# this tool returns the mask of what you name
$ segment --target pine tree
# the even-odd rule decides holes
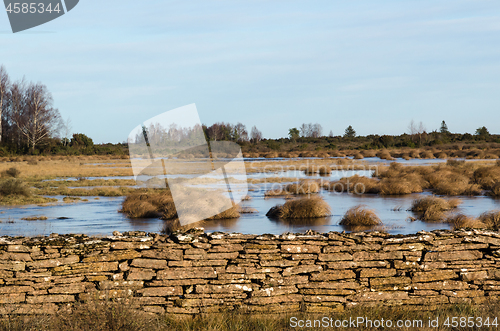
[[[450,133],[446,124],[444,120],[443,120],[441,124],[440,131],[441,133],[445,134]]]
[[[347,138],[354,138],[356,136],[356,132],[352,127],[350,124],[345,130],[344,137]]]

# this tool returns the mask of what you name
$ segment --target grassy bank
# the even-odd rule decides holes
[[[291,313],[271,314],[236,312],[229,312],[202,314],[194,316],[152,315],[134,310],[126,305],[110,302],[103,304],[94,304],[90,303],[78,305],[70,312],[53,315],[30,316],[26,317],[6,316],[0,321],[0,330],[10,331],[33,330],[80,330],[84,331],[103,330],[115,331],[122,330],[132,331],[147,330],[155,331],[164,330],[196,330],[221,331],[264,330],[268,331],[289,330],[317,330],[334,329],[334,327],[314,327],[314,321],[322,321],[326,317],[330,323],[362,317],[366,320],[390,321],[395,324],[399,321],[406,322],[410,327],[392,327],[399,330],[464,330],[468,329],[493,330],[499,329],[494,324],[500,322],[497,318],[500,305],[496,303],[488,304],[483,306],[463,305],[444,306],[434,311],[426,311],[426,306],[422,306],[422,310],[411,310],[406,307],[387,307],[381,306],[369,308],[360,307],[337,313],[312,314],[308,313]],[[341,329],[354,330],[376,330],[393,328],[370,327],[369,322],[362,322],[356,328],[348,327]],[[464,318],[468,321],[474,320],[475,327],[459,327]],[[447,319],[452,324],[452,317],[457,317],[458,327],[448,327],[444,325]],[[301,320],[306,325],[308,319],[313,327],[307,328],[298,326]],[[429,327],[429,320],[435,321],[439,322],[437,327]],[[477,328],[480,318],[483,325]],[[489,317],[488,326],[484,324]],[[418,326],[421,320],[422,326]]]

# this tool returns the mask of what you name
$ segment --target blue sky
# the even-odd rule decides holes
[[[500,133],[500,1],[452,1],[331,1],[258,0],[250,1],[178,1],[80,0],[79,4],[67,14],[47,24],[16,34],[11,33],[6,12],[0,12],[0,64],[4,64],[12,77],[42,82],[48,86],[63,117],[71,118],[74,132],[86,133],[97,142],[122,142],[136,125],[164,111],[196,102],[202,122],[210,124],[219,121],[245,123],[249,130],[254,124],[269,138],[285,137],[289,129],[302,123],[319,122],[325,133],[341,134],[349,124],[360,134],[399,134],[405,132],[411,120],[422,121],[429,132],[436,129],[444,119],[452,132],[472,132],[483,124],[493,133]]]

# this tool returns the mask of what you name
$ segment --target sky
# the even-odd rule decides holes
[[[63,118],[71,118],[73,132],[87,133],[96,143],[125,141],[130,131],[145,120],[171,109],[195,103],[202,122],[208,124],[221,121],[259,127],[265,137],[276,138],[287,136],[289,128],[298,127],[303,123],[320,123],[326,136],[331,130],[341,136],[348,125],[352,125],[359,135],[407,133],[410,121],[422,122],[428,131],[437,130],[444,119],[452,132],[473,132],[479,127],[486,126],[491,133],[500,133],[500,2],[495,0],[447,1],[408,0],[404,1],[263,0],[179,1],[81,0],[74,9],[56,20],[23,32],[12,34],[6,12],[0,10],[0,60],[14,80],[24,77],[29,81],[41,82],[48,87]]]

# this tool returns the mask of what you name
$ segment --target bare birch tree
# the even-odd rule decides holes
[[[59,111],[52,107],[53,100],[45,85],[37,83],[37,84],[30,83],[25,89],[21,84],[17,87],[17,91],[19,102],[12,110],[12,120],[22,134],[26,139],[28,144],[34,153],[37,144],[44,139],[50,137],[52,133],[56,130],[60,121]]]
[[[71,133],[72,129],[71,119],[68,117],[66,121],[62,121],[62,133],[64,136],[62,140],[63,145],[66,146],[69,144],[70,140]]]
[[[2,140],[2,134],[3,136],[2,128],[2,119],[4,115],[4,109],[6,109],[8,105],[7,105],[9,97],[10,89],[10,80],[7,72],[4,66],[0,66],[0,143]]]
[[[251,141],[254,143],[258,143],[263,137],[262,132],[258,130],[256,126],[253,126],[251,130]]]

